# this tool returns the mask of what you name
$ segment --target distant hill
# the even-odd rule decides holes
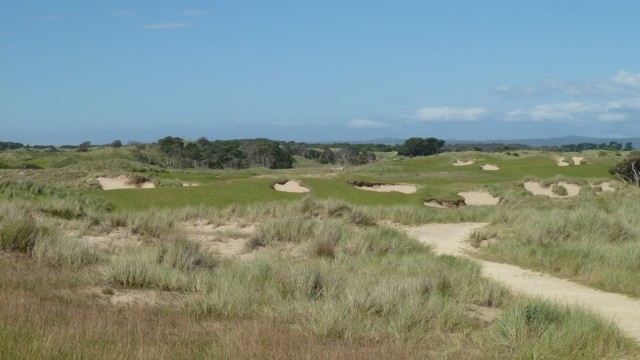
[[[326,141],[318,142],[318,144],[343,144],[345,143],[350,144],[375,144],[392,145],[403,144],[406,139],[388,137],[379,138],[370,140],[360,141]]]
[[[449,144],[468,144],[472,143],[487,144],[493,143],[512,144],[522,144],[534,147],[547,146],[559,146],[572,144],[589,143],[593,143],[597,144],[606,143],[613,141],[624,144],[628,142],[632,142],[635,149],[640,148],[640,137],[630,138],[596,138],[577,136],[566,136],[562,137],[544,138],[522,139],[501,139],[477,141],[471,140],[445,140]]]

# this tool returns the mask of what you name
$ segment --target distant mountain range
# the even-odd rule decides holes
[[[521,144],[534,147],[549,146],[559,146],[572,144],[589,143],[601,144],[602,143],[609,143],[613,141],[624,144],[628,142],[632,142],[635,149],[640,149],[640,137],[628,138],[596,138],[577,136],[566,136],[562,137],[543,138],[521,139],[505,139],[483,140],[459,140],[445,139],[447,144],[488,144],[492,143],[513,144]],[[347,143],[352,144],[377,144],[394,145],[404,143],[405,139],[388,137],[384,137],[365,141],[347,141],[319,142],[321,144]]]
[[[446,140],[446,143],[451,144],[463,144],[476,143],[485,144],[492,143],[515,144],[521,144],[534,147],[547,146],[559,146],[572,144],[589,143],[601,144],[602,143],[609,143],[613,141],[624,144],[631,141],[635,149],[640,148],[640,137],[630,138],[596,138],[577,136],[565,136],[563,137],[544,138],[522,139],[501,139],[477,141],[471,140]]]

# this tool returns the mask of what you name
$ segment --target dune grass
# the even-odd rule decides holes
[[[612,159],[587,157],[588,164],[558,168],[551,157],[523,152],[519,158],[495,154],[464,153],[417,159],[392,160],[346,170],[335,177],[310,177],[303,180],[312,190],[312,196],[274,192],[268,187],[285,172],[269,171],[155,173],[162,181],[197,181],[204,185],[192,188],[168,187],[148,191],[128,190],[105,191],[61,189],[33,180],[21,183],[11,180],[0,184],[0,280],[0,339],[0,358],[366,358],[571,359],[632,358],[640,356],[640,349],[608,322],[583,309],[513,295],[503,287],[481,276],[479,265],[471,260],[439,255],[385,223],[419,224],[433,222],[490,222],[490,226],[477,231],[473,240],[499,239],[480,251],[482,256],[541,269],[613,291],[637,294],[638,230],[634,216],[639,210],[630,190],[600,195],[588,190],[575,199],[544,199],[532,196],[521,187],[522,172],[546,180],[560,174],[567,180],[606,178],[602,171]],[[216,258],[182,232],[181,224],[191,221],[216,225],[231,223],[258,225],[249,239],[251,256],[241,260]],[[483,188],[505,199],[500,206],[433,209],[422,206],[424,195],[453,196],[460,190]],[[416,195],[361,192],[346,182],[353,179],[393,183],[413,183],[421,187]],[[83,242],[83,233],[108,234],[116,230],[137,241],[135,246],[104,252]],[[158,296],[169,293],[176,301],[120,306],[114,299],[127,294]],[[86,175],[110,165],[107,150],[103,158],[69,165]],[[452,167],[456,157],[476,159],[475,167]],[[504,170],[489,173],[478,168],[484,162],[498,165]]]
[[[544,271],[580,282],[604,290],[640,296],[640,284],[637,280],[638,265],[640,261],[640,228],[636,219],[640,206],[635,199],[638,193],[637,189],[627,188],[613,193],[581,195],[577,198],[557,200],[551,208],[547,200],[533,199],[515,201],[497,210],[494,214],[489,227],[478,231],[475,235],[476,241],[492,238],[496,239],[490,246],[481,249],[482,256],[494,260],[508,262]]]

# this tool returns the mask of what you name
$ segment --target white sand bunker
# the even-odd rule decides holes
[[[301,185],[299,182],[292,180],[287,180],[289,181],[274,183],[273,188],[277,191],[295,193],[305,193],[310,191],[310,189]]]
[[[557,158],[556,161],[557,165],[563,167],[571,165],[567,162],[566,162],[565,158]]]
[[[201,184],[193,182],[186,182],[181,184],[183,185],[181,186],[186,187],[193,187],[200,186]]]
[[[481,192],[478,191],[474,192],[459,192],[458,195],[464,198],[466,204],[471,206],[478,205],[496,205],[501,201],[500,197],[493,197],[490,193],[486,192]]]
[[[601,182],[603,183],[592,185],[591,186],[592,188],[596,190],[596,192],[614,192],[616,189],[613,187],[612,187],[610,182]]]
[[[408,184],[376,184],[361,182],[353,182],[357,189],[378,192],[398,192],[406,194],[412,194],[416,192],[418,188],[414,185]]]
[[[552,186],[544,187],[540,184],[532,181],[524,182],[525,189],[535,195],[539,195],[548,196],[554,198],[560,198],[577,196],[582,188],[578,185],[572,184],[564,182],[559,182],[558,184],[566,189],[567,195],[558,195],[552,191]]]
[[[576,156],[577,157],[572,157],[571,160],[573,161],[574,165],[580,165],[584,163],[584,159],[585,158]]]
[[[456,162],[452,164],[455,166],[466,166],[474,164],[474,160],[466,160],[464,161],[460,160],[456,160]]]
[[[482,164],[482,169],[488,171],[495,171],[500,170],[500,167],[496,165],[488,164],[484,164],[483,166]]]
[[[119,176],[114,178],[98,177],[97,180],[100,184],[103,190],[128,189],[141,189],[155,188],[155,185],[151,181],[146,181],[138,183],[132,182],[130,178],[124,175]]]

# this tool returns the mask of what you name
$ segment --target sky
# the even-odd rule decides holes
[[[471,140],[539,138],[572,135],[596,137],[640,137],[640,2],[636,0],[595,1],[591,0],[444,0],[268,0],[55,0],[0,0],[0,140],[34,144],[110,143],[114,140],[153,142],[165,136],[218,139],[265,137],[278,140],[311,141],[366,140],[384,137],[435,137],[444,139]]]

